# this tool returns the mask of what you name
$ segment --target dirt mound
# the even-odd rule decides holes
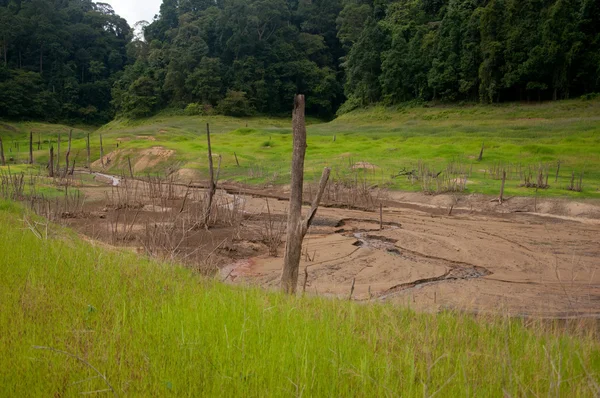
[[[92,168],[96,170],[103,168],[103,165],[105,168],[109,167],[114,164],[116,160],[120,158],[122,153],[125,151],[119,149],[104,155],[104,157],[92,163]]]
[[[175,177],[177,181],[183,182],[187,184],[191,181],[198,181],[200,178],[198,171],[193,169],[187,168],[182,168],[175,173]]]
[[[175,154],[174,150],[167,149],[161,146],[158,146],[138,151],[118,149],[107,154],[102,158],[92,163],[92,167],[96,170],[102,168],[103,164],[105,169],[113,166],[118,163],[121,163],[121,167],[127,167],[126,156],[130,156],[132,160],[132,166],[136,172],[141,172],[149,168],[152,168],[165,161]]]
[[[138,172],[142,171],[146,169],[151,168],[156,166],[162,162],[166,161],[175,154],[175,150],[170,150],[160,146],[156,146],[142,151],[137,154],[134,169]]]

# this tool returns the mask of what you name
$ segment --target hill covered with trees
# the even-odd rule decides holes
[[[127,63],[126,47],[131,39],[131,30],[126,21],[115,14],[110,6],[88,0],[0,0],[0,117],[17,119],[66,120],[75,120],[92,123],[106,122],[114,116],[114,110],[111,105],[111,92],[113,84]]]
[[[379,102],[393,104],[409,101],[477,101],[484,102],[558,100],[600,91],[600,3],[596,0],[164,0],[156,20],[142,24],[142,34],[134,36],[127,24],[106,5],[85,0],[0,0],[0,116],[27,118],[66,118],[94,121],[106,120],[117,114],[129,117],[144,117],[166,108],[186,109],[189,114],[218,113],[236,115],[289,113],[294,93],[303,92],[307,97],[307,112],[319,116],[332,116],[344,102],[343,111]]]

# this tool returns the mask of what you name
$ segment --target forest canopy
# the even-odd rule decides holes
[[[164,0],[155,20],[140,24],[142,34],[137,35],[108,5],[84,0],[0,0],[0,116],[16,118],[75,119],[92,122],[106,121],[115,116],[146,117],[166,108],[182,109],[189,114],[222,113],[236,116],[289,113],[295,93],[305,93],[309,114],[326,117],[336,114],[343,103],[342,111],[377,103],[394,104],[410,101],[485,102],[559,100],[600,91],[600,3],[596,0]]]
[[[112,119],[115,110],[111,105],[111,89],[128,61],[126,48],[131,39],[131,29],[125,20],[116,15],[110,5],[84,0],[0,0],[0,116],[9,118],[55,120],[75,120],[92,123],[99,123]]]

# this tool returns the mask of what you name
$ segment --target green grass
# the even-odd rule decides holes
[[[109,388],[89,366],[96,367],[120,396],[419,396],[582,396],[596,396],[600,377],[600,345],[593,335],[571,335],[551,327],[526,327],[522,321],[508,318],[476,317],[457,313],[421,314],[388,305],[369,305],[322,298],[294,298],[250,288],[226,286],[174,265],[153,262],[123,251],[110,250],[80,240],[73,232],[50,225],[49,239],[44,239],[45,227],[40,226],[41,239],[28,229],[25,220],[36,221],[15,204],[0,201],[0,383],[4,396],[71,396]]]
[[[559,196],[575,198],[592,197],[600,198],[600,101],[571,100],[535,105],[521,104],[383,108],[379,107],[355,111],[328,123],[310,120],[306,168],[308,180],[317,179],[323,167],[332,166],[334,176],[353,179],[351,167],[357,162],[369,162],[378,167],[374,170],[358,172],[360,178],[366,178],[374,184],[385,184],[394,189],[420,190],[419,184],[412,184],[405,178],[390,179],[402,168],[413,169],[421,160],[438,172],[452,161],[470,172],[468,193],[498,194],[501,181],[490,177],[489,172],[493,167],[536,168],[541,164],[550,164],[550,189],[540,191],[519,187],[522,182],[514,173],[506,188],[506,195],[528,195]],[[126,172],[126,155],[135,159],[139,150],[158,145],[177,151],[169,160],[136,173],[164,173],[167,168],[190,168],[198,171],[200,176],[207,176],[205,125],[209,122],[213,133],[213,151],[223,156],[221,178],[253,184],[288,184],[292,143],[290,119],[266,118],[239,119],[219,116],[205,117],[159,116],[139,121],[116,120],[92,134],[94,160],[99,157],[98,134],[103,133],[106,153],[116,149],[117,142],[121,140],[120,149],[124,150],[112,165],[112,172]],[[584,193],[566,191],[573,171],[578,176],[584,172]],[[79,163],[84,161],[84,140],[80,132],[73,151]],[[562,164],[558,182],[553,181],[558,160]],[[483,142],[486,148],[482,162],[476,161]],[[47,160],[46,150],[35,155],[42,162]],[[241,167],[236,166],[234,152],[238,157]],[[152,136],[156,141],[147,141],[146,136]]]

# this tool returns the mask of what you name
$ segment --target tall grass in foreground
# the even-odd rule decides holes
[[[598,396],[600,379],[600,344],[590,335],[571,336],[550,328],[525,327],[521,321],[507,318],[486,319],[454,313],[424,314],[386,305],[366,305],[319,298],[293,298],[249,288],[235,288],[205,279],[179,266],[151,262],[130,253],[108,249],[78,239],[72,232],[51,226],[48,233],[33,234],[20,207],[0,201],[0,396],[72,396],[95,391],[94,396],[118,395],[123,396],[514,396]]]

